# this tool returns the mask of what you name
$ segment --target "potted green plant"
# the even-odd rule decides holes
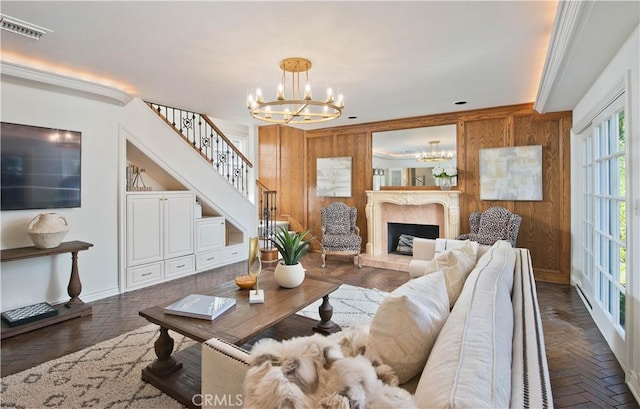
[[[282,225],[270,240],[282,257],[282,261],[277,264],[274,274],[274,276],[279,285],[286,288],[293,288],[299,286],[303,281],[305,276],[305,272],[303,267],[299,261],[302,256],[307,253],[310,247],[310,242],[316,237],[310,235],[310,231],[306,230],[300,233],[292,232]]]

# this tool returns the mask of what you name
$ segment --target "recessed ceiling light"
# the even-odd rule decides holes
[[[457,105],[462,105],[467,104],[467,101],[457,101],[453,103]]]
[[[47,33],[53,31],[46,28],[38,26],[34,24],[12,17],[0,13],[0,28],[5,30],[31,38],[37,40]]]

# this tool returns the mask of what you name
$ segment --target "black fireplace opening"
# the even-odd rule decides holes
[[[413,255],[413,245],[412,241],[414,237],[417,237],[429,239],[435,239],[439,237],[439,225],[427,225],[403,223],[387,223],[388,236],[387,237],[388,253],[392,254]]]

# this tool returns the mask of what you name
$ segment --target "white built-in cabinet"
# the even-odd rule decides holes
[[[195,195],[191,192],[138,192],[126,194],[126,290],[139,288],[195,272],[194,241],[194,213]]]
[[[212,216],[195,219],[195,193],[186,191],[154,192],[126,192],[126,276],[125,291],[132,290],[244,260],[247,255],[244,248],[242,234],[236,231],[228,232],[224,217]]]
[[[201,271],[217,267],[223,264],[223,251],[225,244],[225,221],[223,217],[206,217],[196,220],[196,234],[195,255],[196,270]]]

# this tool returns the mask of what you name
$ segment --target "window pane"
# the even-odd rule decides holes
[[[620,261],[619,257],[620,251],[620,246],[616,243],[609,241],[610,249],[611,251],[609,257],[609,268],[608,266],[609,273],[615,282],[619,281],[618,277]]]
[[[624,156],[619,156],[617,159],[617,166],[618,184],[619,188],[617,194],[623,198],[626,194],[626,165]]]
[[[609,209],[610,223],[610,227],[607,232],[613,237],[617,237],[619,232],[619,201],[617,200],[609,200]]]
[[[616,316],[614,309],[618,307],[618,305],[615,305],[619,298],[615,296],[619,294],[618,292],[610,281],[607,284],[609,288],[609,295],[608,306],[607,310],[611,315]]]
[[[619,238],[622,243],[626,245],[626,201],[620,201],[618,204],[619,208],[618,212],[619,221],[618,219],[619,225]]]
[[[626,248],[622,247],[621,249],[620,247],[620,272],[619,283],[624,287],[626,287]]]
[[[613,186],[611,186],[611,175],[615,172],[610,168],[612,167],[611,160],[610,161],[609,159],[605,161],[604,172],[604,182],[602,185],[602,193],[609,195],[613,194]]]
[[[625,118],[624,111],[622,111],[617,113],[618,125],[618,152],[625,152],[626,148],[626,132]]]
[[[607,239],[603,238],[604,247],[603,252],[604,259],[603,262],[603,269],[607,276],[611,276],[612,273],[611,268],[611,260],[610,262],[611,257],[610,257],[612,249],[611,250],[612,245],[611,241]]]
[[[598,280],[598,289],[599,287],[598,295],[598,299],[602,302],[604,302],[604,279],[602,274],[598,274],[599,279]]]
[[[626,316],[625,312],[626,312],[625,298],[625,294],[621,293],[619,293],[619,306],[620,310],[619,319],[619,323],[622,328],[625,329],[625,320]]]
[[[611,143],[611,120],[607,120],[603,122],[603,132],[602,137],[603,135],[602,144],[602,156],[606,156],[610,154],[611,150],[610,151]]]
[[[613,295],[617,293],[617,292],[611,282],[607,282],[607,286],[609,290],[608,295],[609,295],[607,305],[607,310],[611,315],[615,316],[614,306],[617,299],[618,298]]]

